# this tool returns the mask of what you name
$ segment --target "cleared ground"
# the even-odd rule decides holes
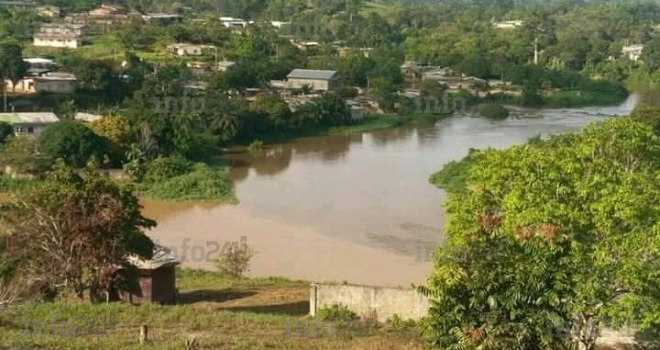
[[[308,299],[309,283],[275,278],[236,280],[225,279],[214,273],[185,270],[178,272],[177,280],[181,297],[178,305],[153,305],[133,306],[122,303],[95,305],[73,301],[19,305],[0,312],[0,349],[185,349],[184,342],[190,337],[195,337],[200,349],[369,349],[377,350],[402,349],[422,349],[416,331],[371,327],[369,337],[327,338],[286,337],[288,321],[305,319],[309,309]],[[32,329],[26,334],[25,322],[44,321],[48,324],[56,312],[56,324],[71,320],[81,330],[78,337],[49,336],[35,337]],[[107,336],[99,336],[95,333],[103,333],[102,318],[115,312],[116,328],[107,330]],[[147,344],[139,344],[140,325],[147,325],[149,332]],[[49,324],[45,333],[52,333],[52,328]],[[90,325],[95,318],[100,321],[94,326]],[[87,319],[90,323],[86,328],[82,327]]]

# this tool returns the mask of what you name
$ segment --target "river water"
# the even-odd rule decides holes
[[[227,158],[240,203],[236,205],[220,205],[208,203],[168,203],[144,201],[146,215],[158,220],[160,225],[149,233],[161,244],[179,247],[178,255],[183,258],[181,247],[185,239],[189,238],[185,266],[213,269],[213,264],[201,256],[215,257],[226,241],[238,241],[242,235],[257,252],[252,261],[249,276],[278,276],[315,281],[340,281],[374,285],[405,286],[422,283],[432,267],[430,262],[416,262],[416,246],[432,245],[440,241],[445,217],[442,207],[446,194],[428,183],[429,176],[449,161],[462,159],[471,148],[502,148],[526,142],[529,138],[577,131],[590,123],[629,113],[639,100],[638,95],[631,95],[623,104],[613,107],[593,107],[570,109],[515,109],[507,120],[493,121],[477,117],[469,112],[442,120],[434,124],[407,126],[359,134],[310,137],[268,146],[257,155],[242,148],[231,149]]]

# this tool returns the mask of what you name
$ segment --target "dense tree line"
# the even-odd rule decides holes
[[[438,257],[453,256],[449,259],[438,259],[428,285],[421,290],[433,298],[430,315],[421,328],[430,343],[440,348],[485,349],[515,348],[522,349],[570,349],[576,342],[591,350],[606,319],[627,320],[643,330],[658,330],[658,287],[653,281],[658,270],[660,195],[657,178],[660,167],[660,139],[652,127],[657,125],[657,109],[644,108],[635,112],[634,118],[622,118],[590,126],[578,134],[558,136],[501,151],[491,150],[472,153],[462,167],[454,163],[448,173],[433,178],[443,185],[452,184],[447,176],[465,180],[466,186],[452,185],[453,193],[446,206],[450,223],[445,234],[452,244],[438,248]]]

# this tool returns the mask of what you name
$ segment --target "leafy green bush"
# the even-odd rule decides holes
[[[0,144],[4,144],[7,139],[12,136],[13,136],[13,127],[8,123],[4,122],[0,122]]]
[[[248,147],[248,150],[251,151],[259,151],[263,149],[263,145],[264,145],[263,141],[259,140],[253,140]]]
[[[40,136],[38,140],[38,150],[52,161],[60,158],[64,159],[67,164],[77,167],[82,167],[86,165],[90,158],[95,157],[102,161],[108,152],[108,147],[104,139],[96,134],[86,126],[79,122],[71,120],[62,120],[47,127]]]
[[[352,311],[345,306],[334,304],[328,307],[326,306],[319,308],[317,312],[319,321],[333,321],[349,319],[350,320],[354,320],[358,319],[357,314]]]
[[[191,171],[193,164],[184,158],[179,156],[174,156],[170,157],[161,157],[157,158],[148,164],[146,172],[143,181],[148,182],[157,182],[162,181],[185,174]]]
[[[184,201],[187,200],[217,200],[229,202],[235,201],[232,182],[227,178],[226,171],[217,170],[201,163],[193,164],[191,171],[183,174],[168,177],[152,175],[152,179],[158,179],[154,181],[148,181],[138,184],[138,189],[141,195],[155,199]],[[181,170],[181,168],[173,167],[163,167],[161,170],[167,169],[172,170]]]
[[[430,182],[436,186],[445,190],[450,193],[462,193],[466,191],[466,182],[469,169],[476,161],[476,155],[478,151],[472,148],[467,156],[459,161],[452,161],[444,165],[442,169],[438,172],[433,174],[430,179]]]
[[[506,119],[509,115],[509,111],[504,107],[498,104],[489,104],[481,107],[479,110],[480,115],[490,119]]]
[[[248,269],[250,260],[256,252],[253,248],[249,247],[246,242],[240,248],[237,241],[235,244],[229,246],[226,253],[220,255],[216,264],[218,268],[224,276],[227,276],[233,278],[241,278]]]
[[[396,314],[393,315],[393,316],[388,319],[387,318],[386,324],[393,328],[398,329],[409,329],[414,328],[418,326],[418,324],[415,320],[411,319],[406,320],[402,318]]]

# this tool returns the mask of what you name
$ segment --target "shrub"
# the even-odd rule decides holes
[[[183,164],[163,162],[168,164],[163,166],[159,165],[153,167],[152,173],[149,177],[150,181],[145,181],[137,186],[141,194],[152,199],[171,200],[217,200],[229,202],[235,201],[232,182],[227,178],[225,171],[216,170],[204,164],[200,163],[192,165],[191,171],[181,174],[182,168],[177,168]],[[166,174],[173,174],[172,176],[164,175]]]
[[[263,145],[264,145],[263,141],[259,140],[255,140],[248,146],[248,150],[252,152],[257,151],[259,151],[263,149]]]
[[[243,273],[249,271],[248,269],[250,260],[256,252],[255,250],[250,247],[245,243],[239,249],[238,242],[229,246],[226,253],[220,255],[218,259],[217,266],[224,275],[235,278],[239,278],[243,276]]]
[[[13,135],[13,127],[9,124],[5,122],[0,122],[0,144],[4,144],[7,140],[9,138]]]
[[[392,315],[386,322],[386,323],[393,328],[398,329],[409,329],[414,328],[418,326],[417,321],[410,319],[406,320],[402,318],[396,314]]]
[[[357,314],[352,311],[345,306],[341,305],[334,304],[330,306],[325,306],[318,309],[317,313],[319,321],[333,321],[349,319],[350,320],[354,320],[358,319]]]
[[[39,175],[47,171],[49,167],[48,161],[38,154],[37,149],[37,142],[31,137],[20,136],[10,138],[0,149],[0,164],[5,172],[5,167],[9,166],[12,173],[21,174]]]
[[[38,150],[52,161],[59,158],[64,159],[67,164],[76,167],[82,167],[86,165],[90,158],[95,157],[102,161],[108,152],[107,144],[104,139],[96,134],[90,129],[81,123],[70,120],[63,120],[47,127],[38,139]]]
[[[490,119],[499,119],[497,120],[506,119],[509,115],[509,111],[504,107],[500,105],[496,104],[489,104],[481,107],[479,110],[480,115]]]
[[[144,178],[144,182],[157,182],[165,180],[188,173],[192,168],[192,163],[180,156],[174,156],[170,157],[161,157],[157,158],[148,164]]]

